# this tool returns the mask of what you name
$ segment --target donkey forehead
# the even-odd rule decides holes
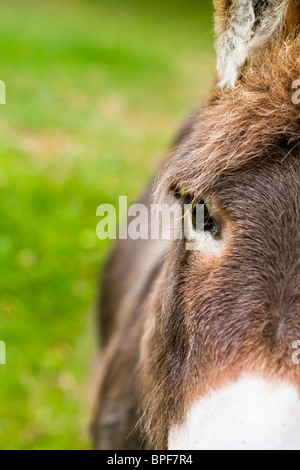
[[[246,171],[238,171],[230,175],[223,174],[217,180],[213,180],[210,185],[199,187],[199,191],[214,198],[219,207],[234,215],[238,218],[244,218],[243,210],[249,210],[248,214],[251,218],[251,212],[254,210],[259,217],[267,220],[273,216],[279,216],[278,209],[283,213],[288,214],[291,218],[295,217],[298,219],[300,208],[300,155],[293,156],[286,154],[285,158],[276,162],[267,162],[264,164],[254,165]]]
[[[217,142],[209,145],[194,136],[191,140],[190,145],[183,144],[167,164],[158,181],[157,194],[165,193],[166,188],[172,192],[191,195],[196,199],[202,198],[208,195],[213,195],[221,201],[225,202],[239,198],[245,202],[257,201],[256,194],[261,196],[260,204],[281,198],[282,203],[290,198],[297,197],[300,189],[300,156],[299,143],[293,143],[291,147],[284,142],[282,146],[269,144],[260,146],[249,138],[247,150],[248,154],[244,155],[245,149],[237,143],[221,144]]]

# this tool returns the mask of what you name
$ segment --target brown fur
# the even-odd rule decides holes
[[[236,88],[224,91],[216,90],[211,99],[202,111],[190,137],[174,154],[162,172],[158,190],[160,194],[164,189],[176,185],[182,190],[197,194],[207,187],[212,186],[215,180],[223,173],[230,174],[241,168],[251,166],[264,159],[272,153],[277,157],[279,153],[282,157],[299,144],[300,108],[292,103],[292,84],[300,75],[300,38],[282,43],[274,42],[269,50],[258,57],[246,68],[241,80]],[[275,60],[278,66],[274,65]]]
[[[235,89],[216,90],[174,149],[156,183],[156,198],[161,199],[172,193],[183,198],[188,193],[195,201],[210,198],[221,226],[226,248],[217,258],[198,251],[189,252],[184,249],[184,240],[167,245],[162,242],[118,242],[106,272],[105,300],[101,305],[106,348],[94,427],[96,447],[115,449],[149,448],[166,449],[169,427],[181,422],[194,399],[235,379],[245,372],[260,374],[273,380],[286,379],[300,388],[300,368],[292,363],[292,343],[300,338],[300,162],[299,158],[300,108],[292,103],[292,83],[300,77],[300,39],[290,31],[294,22],[287,12],[283,27],[286,37],[273,38],[265,49],[249,59]],[[218,6],[228,8],[229,2],[220,2]]]

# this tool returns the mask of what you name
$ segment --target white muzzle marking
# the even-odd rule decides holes
[[[294,386],[286,383],[273,384],[263,378],[247,377],[214,392],[195,403],[188,414],[185,423],[180,427],[172,427],[169,434],[169,450],[300,450],[300,399],[298,391]]]

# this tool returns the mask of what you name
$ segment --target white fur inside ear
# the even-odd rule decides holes
[[[231,7],[230,13],[227,21],[226,30],[220,34],[217,43],[218,60],[217,67],[219,78],[219,85],[221,88],[226,87],[234,87],[238,78],[247,59],[260,47],[266,44],[278,29],[283,19],[288,0],[269,0],[260,11],[256,9],[257,2],[254,0],[236,0]]]

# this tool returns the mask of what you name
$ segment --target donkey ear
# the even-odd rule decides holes
[[[271,42],[274,37],[280,37],[283,30],[290,29],[298,29],[299,23],[299,16],[300,2],[297,0],[215,0],[217,43],[217,49],[218,61],[217,66],[219,85],[221,87],[234,87],[247,60],[254,55],[257,50]],[[286,31],[287,35],[293,31]]]

